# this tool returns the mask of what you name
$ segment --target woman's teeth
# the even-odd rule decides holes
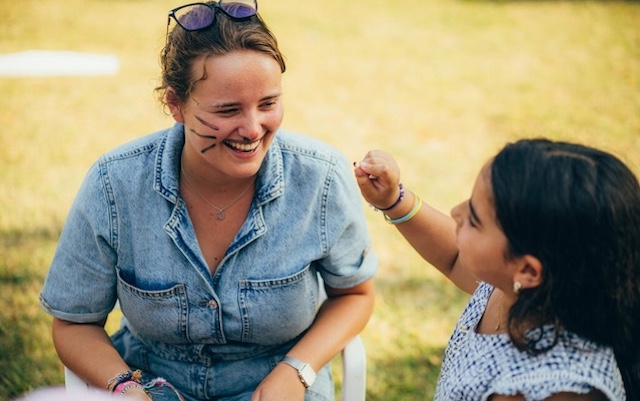
[[[250,152],[255,150],[258,146],[260,141],[254,141],[256,142],[246,143],[228,142],[224,142],[225,145],[234,150],[244,152]]]

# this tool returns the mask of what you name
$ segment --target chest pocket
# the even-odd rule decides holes
[[[314,320],[318,305],[318,279],[316,273],[308,266],[300,272],[294,275],[278,279],[260,280],[242,280],[239,284],[239,297],[243,328],[242,335],[242,341],[267,345],[284,343],[296,337],[307,329]]]
[[[153,340],[168,343],[183,343],[187,341],[187,315],[188,311],[186,289],[182,283],[166,289],[156,290],[144,290],[127,283],[118,272],[118,297],[123,314],[127,318],[128,324],[133,332]]]

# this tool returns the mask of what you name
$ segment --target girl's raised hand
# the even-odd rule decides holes
[[[394,158],[386,152],[381,150],[370,150],[360,162],[354,162],[354,170],[357,182],[361,192],[366,201],[375,207],[383,209],[392,205],[399,198],[400,169]]]

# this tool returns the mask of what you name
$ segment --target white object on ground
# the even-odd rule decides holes
[[[73,51],[28,50],[19,52],[6,54],[0,54],[0,76],[11,76],[15,77],[30,76],[69,76],[92,75],[113,75],[117,73],[120,67],[118,58],[114,55],[106,54],[89,53]]]

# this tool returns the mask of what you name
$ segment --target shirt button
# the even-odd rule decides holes
[[[218,306],[217,302],[215,300],[211,300],[207,302],[207,306],[208,306],[213,309],[217,308]]]

